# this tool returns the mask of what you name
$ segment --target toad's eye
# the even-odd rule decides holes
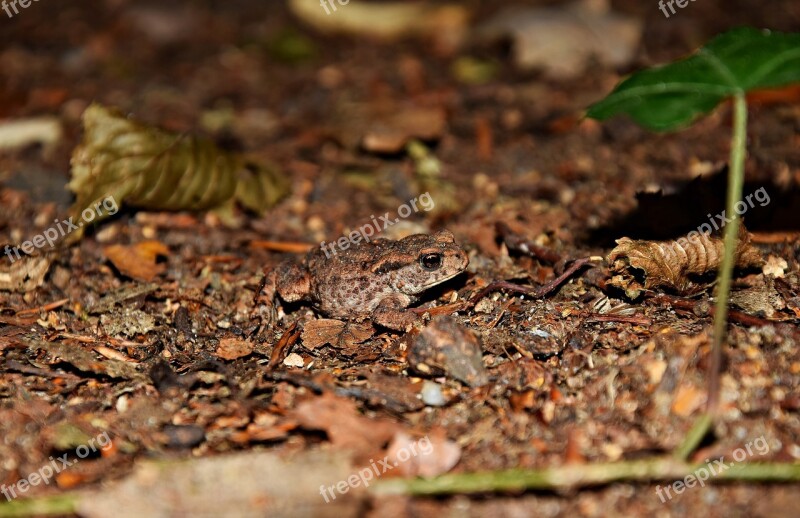
[[[426,254],[419,257],[419,262],[423,269],[429,271],[434,271],[440,268],[442,264],[442,255],[433,253],[431,254]]]

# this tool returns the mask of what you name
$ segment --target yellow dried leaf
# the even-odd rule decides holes
[[[173,133],[145,125],[125,117],[117,111],[93,103],[83,114],[84,136],[80,145],[75,148],[71,159],[72,177],[68,187],[76,194],[76,201],[72,208],[72,214],[77,217],[84,210],[109,197],[113,197],[117,204],[156,210],[216,210],[229,215],[235,201],[248,209],[260,212],[272,206],[288,192],[288,181],[272,169],[249,163],[241,156],[221,150],[209,139]],[[74,239],[80,237],[81,231],[76,231]]]

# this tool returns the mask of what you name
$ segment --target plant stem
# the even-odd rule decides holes
[[[79,499],[78,495],[74,493],[57,495],[26,500],[16,500],[0,504],[0,517],[7,518],[28,517],[32,516],[71,515],[76,513],[77,504]]]
[[[681,460],[687,460],[697,447],[706,436],[713,422],[713,417],[707,412],[699,417],[684,438],[682,442],[679,446],[673,453],[674,457]]]
[[[709,469],[706,464],[690,464],[671,457],[656,457],[648,459],[593,464],[567,465],[541,469],[525,470],[516,469],[503,471],[447,474],[432,478],[400,479],[379,480],[370,490],[377,494],[433,495],[442,494],[463,494],[534,489],[563,489],[602,485],[621,480],[647,482],[658,480],[669,481],[681,480],[692,474],[699,475],[702,470],[708,481],[736,480],[790,482],[800,481],[800,463],[727,463],[727,469],[709,477]]]
[[[713,417],[718,411],[723,342],[726,336],[728,303],[739,229],[739,215],[735,209],[736,203],[741,200],[744,180],[744,162],[746,151],[747,106],[744,91],[737,93],[733,98],[733,133],[731,141],[726,209],[726,216],[731,219],[725,227],[724,240],[724,257],[718,273],[717,297],[715,305],[712,348],[707,405],[707,413]]]

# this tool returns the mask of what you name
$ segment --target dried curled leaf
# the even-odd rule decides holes
[[[624,237],[616,241],[618,245],[609,253],[608,260],[611,271],[616,274],[609,283],[624,290],[629,298],[637,298],[644,289],[650,289],[656,287],[666,287],[684,292],[691,284],[690,276],[706,274],[717,270],[721,263],[724,251],[723,240],[705,233],[693,233],[687,238],[663,242],[636,240]],[[743,230],[740,234],[735,255],[735,267],[740,268],[756,267],[764,264],[760,251],[751,245],[749,235]],[[640,270],[644,272],[644,284],[642,285],[633,270]]]
[[[72,157],[72,178],[68,186],[77,196],[71,213],[76,217],[110,196],[120,205],[124,203],[134,207],[158,210],[216,210],[230,222],[233,205],[237,201],[246,208],[259,213],[273,205],[288,192],[288,181],[272,169],[248,163],[241,156],[221,150],[211,140],[168,132],[130,120],[117,111],[93,103],[83,114],[84,135],[82,143],[74,150]]]

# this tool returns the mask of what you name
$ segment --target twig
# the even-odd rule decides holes
[[[541,298],[556,290],[561,284],[582,267],[591,262],[593,258],[589,257],[576,260],[566,271],[556,278],[548,283],[537,288],[533,288],[519,285],[504,281],[495,281],[486,286],[470,299],[468,307],[471,307],[488,294],[495,291],[504,290],[531,296],[533,298]]]
[[[47,312],[59,308],[65,304],[69,301],[68,297],[39,307],[22,310],[15,314],[16,317],[22,317],[30,315],[37,315],[42,312]]]
[[[645,296],[654,302],[665,303],[677,308],[690,311],[699,316],[714,316],[716,307],[708,306],[706,301],[695,301],[666,294],[646,294]],[[735,322],[747,326],[753,326],[762,327],[768,325],[777,325],[782,323],[782,321],[765,319],[758,317],[736,310],[728,310],[728,316],[731,322]]]
[[[651,319],[641,315],[626,315],[608,314],[592,313],[583,321],[587,323],[600,322],[618,322],[635,324],[640,325],[649,325],[652,323]]]

